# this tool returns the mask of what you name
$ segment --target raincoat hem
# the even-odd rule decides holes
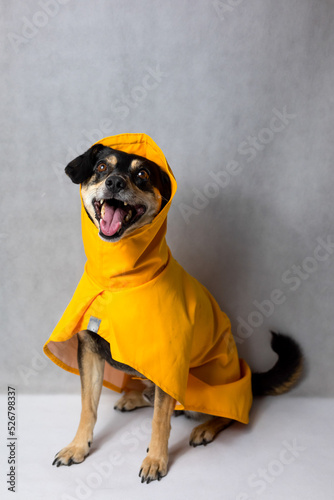
[[[49,357],[51,361],[52,361],[57,365],[67,371],[77,375],[80,376],[79,370],[76,368],[70,366],[62,361],[53,354],[46,345],[43,348],[44,353]],[[105,380],[103,380],[103,386],[104,386],[118,393],[122,393],[124,389],[120,389],[120,388]]]
[[[249,418],[244,418],[240,416],[236,416],[233,412],[224,411],[211,409],[210,408],[198,407],[194,405],[187,405],[185,406],[181,404],[177,404],[175,407],[176,410],[179,410],[192,411],[209,415],[217,417],[221,417],[230,419],[246,425],[249,423]]]

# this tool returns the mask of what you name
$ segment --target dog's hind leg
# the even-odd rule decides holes
[[[154,412],[152,424],[152,434],[147,456],[142,463],[139,475],[142,479],[142,482],[150,482],[157,479],[159,480],[167,474],[168,454],[168,442],[171,426],[170,422],[176,401],[157,386],[155,387]]]
[[[231,425],[234,421],[230,419],[221,417],[212,417],[212,418],[194,428],[191,433],[190,438],[189,444],[195,447],[201,445],[205,445],[213,441],[217,434],[223,430]]]
[[[145,380],[144,383],[147,387],[141,392],[136,390],[132,390],[124,393],[120,399],[115,403],[114,409],[122,412],[135,410],[135,409],[143,407],[154,406],[155,389],[155,385],[149,380]]]
[[[119,400],[115,403],[114,409],[124,412],[128,411],[132,411],[138,408],[152,406],[152,404],[144,398],[142,392],[137,391],[133,390],[134,391],[125,392]]]
[[[82,408],[79,426],[76,434],[72,442],[66,447],[56,454],[53,465],[69,465],[82,462],[88,454],[92,442],[93,432],[97,417],[97,409],[102,388],[105,360],[97,354],[95,346],[90,335],[85,331],[78,333],[78,361],[81,383],[81,390]]]

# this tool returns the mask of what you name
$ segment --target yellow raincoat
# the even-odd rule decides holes
[[[87,260],[84,273],[71,301],[61,319],[44,347],[45,354],[64,369],[78,374],[77,353],[77,332],[90,328],[109,342],[113,359],[130,366],[149,379],[178,401],[176,408],[191,410],[234,419],[246,424],[252,401],[250,369],[244,361],[238,358],[237,350],[231,333],[230,322],[207,289],[185,271],[172,256],[165,239],[167,223],[167,214],[177,187],[176,181],[163,153],[150,137],[144,134],[124,134],[102,139],[99,143],[128,153],[140,155],[158,164],[170,177],[172,188],[171,199],[150,224],[136,230],[116,243],[101,241],[96,227],[87,215],[82,204],[82,227],[83,241]],[[131,377],[105,364],[104,385],[119,392],[130,387],[132,382]]]

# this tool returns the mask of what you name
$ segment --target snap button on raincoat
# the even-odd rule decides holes
[[[156,163],[169,175],[172,188],[171,199],[151,224],[142,227],[115,243],[107,242],[100,239],[97,228],[89,218],[82,204],[82,236],[87,260],[82,278],[66,310],[44,347],[45,354],[59,366],[79,375],[77,360],[77,333],[92,324],[91,318],[98,318],[94,325],[99,335],[109,342],[113,359],[132,367],[178,401],[176,408],[196,411],[230,418],[247,424],[252,400],[250,369],[245,361],[239,358],[228,318],[207,289],[185,271],[172,256],[166,242],[167,214],[177,187],[176,181],[163,153],[151,138],[144,134],[124,134],[102,139],[99,143],[121,151],[145,157]],[[131,387],[132,378],[121,371],[111,367],[106,362],[103,385],[119,392]]]

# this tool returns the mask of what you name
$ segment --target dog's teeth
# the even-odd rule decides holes
[[[100,205],[102,206],[103,205],[105,200],[103,199],[100,200]]]
[[[132,215],[132,210],[130,210],[126,216],[124,220],[126,221],[124,222],[128,222],[130,219]]]
[[[124,206],[127,206],[128,204],[128,202],[124,202]]]
[[[101,214],[102,220],[104,218],[105,210],[105,205],[103,204],[101,208]]]

